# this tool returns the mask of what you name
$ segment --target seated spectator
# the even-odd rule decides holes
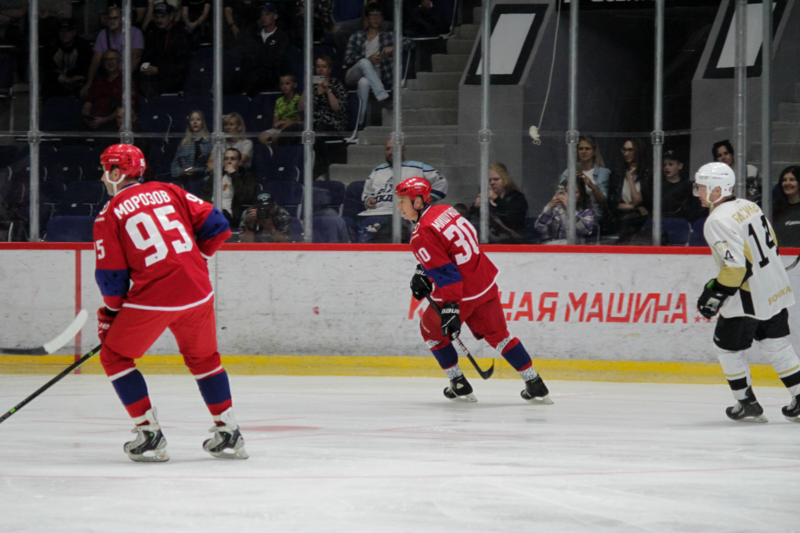
[[[551,244],[565,244],[567,237],[567,213],[568,209],[567,182],[561,182],[554,196],[536,220],[535,228],[543,240]],[[583,184],[577,183],[575,192],[576,206],[576,235],[582,243],[595,227],[595,215],[591,207],[591,200]]]
[[[190,113],[185,137],[178,147],[171,165],[171,176],[185,182],[202,177],[208,158],[212,152],[213,146],[203,113],[199,110],[195,110]]]
[[[283,95],[276,100],[272,128],[263,132],[259,136],[259,141],[274,150],[281,132],[286,129],[292,127],[291,131],[301,132],[303,130],[302,119],[298,107],[301,96],[296,94],[297,82],[294,74],[290,73],[284,73],[280,78],[280,88]],[[299,139],[295,139],[296,142],[289,141],[287,144],[298,144]]]
[[[626,242],[641,229],[645,222],[649,219],[652,206],[652,177],[647,166],[644,145],[639,138],[627,138],[621,150],[624,162],[622,168],[612,173],[609,185],[608,208],[603,218],[604,233],[619,235],[619,242]]]
[[[326,55],[322,55],[316,59],[316,75],[322,77],[321,82],[314,84],[313,95],[314,131],[318,133],[345,131],[347,124],[347,90],[339,80],[331,77],[333,63],[331,58]],[[317,135],[314,143],[315,153],[314,176],[318,179],[328,179],[328,173],[330,162],[327,150],[326,140],[329,140],[323,135]],[[298,102],[298,109],[301,114],[305,108],[305,93]]]
[[[263,0],[224,0],[223,14],[224,18],[223,42],[225,47],[229,48],[238,44],[244,44],[245,31],[247,27],[259,18],[260,7],[263,3]]]
[[[199,44],[206,35],[209,25],[206,24],[211,12],[211,0],[183,0],[182,4],[182,17],[185,32],[191,36],[191,40],[194,45]]]
[[[224,152],[222,186],[222,205],[221,210],[231,226],[234,227],[234,221],[240,221],[244,210],[244,206],[252,205],[254,201],[256,183],[252,173],[242,167],[242,154],[235,148],[229,148]],[[214,189],[214,153],[209,156],[206,169],[206,182],[201,192],[201,198],[213,203]]]
[[[81,90],[81,97],[85,97],[98,72],[104,54],[108,49],[118,50],[121,58],[124,53],[124,38],[122,33],[121,10],[117,7],[110,7],[107,16],[107,28],[100,31],[95,41],[93,58],[90,65],[86,82]],[[131,72],[136,73],[139,68],[144,49],[144,40],[142,31],[135,27],[131,27]]]
[[[182,15],[182,11],[181,0],[147,0],[147,6],[146,13],[140,27],[144,32],[148,29],[152,21],[154,4],[165,1],[172,9],[171,16],[172,21],[176,24],[181,23]]]
[[[288,212],[274,201],[269,193],[262,193],[257,196],[255,204],[243,213],[239,227],[240,235],[240,242],[247,243],[284,243],[290,241],[291,233],[291,218]]]
[[[386,163],[380,165],[373,170],[365,183],[362,196],[366,210],[358,214],[358,241],[363,243],[370,242],[391,242],[392,231],[391,227],[394,190],[393,167],[393,143],[390,138],[385,145],[385,153]],[[405,146],[402,146],[402,176],[397,182],[413,177],[421,177],[430,182],[432,189],[431,193],[432,201],[439,201],[445,198],[447,191],[447,181],[437,170],[430,166],[420,162],[405,160]]]
[[[104,52],[103,62],[105,69],[105,75],[96,78],[92,84],[82,110],[85,123],[90,130],[109,131],[116,131],[116,110],[123,100],[123,78],[120,68],[121,59],[118,51],[114,49],[109,49]],[[131,90],[132,100],[136,100],[136,86],[132,84]]]
[[[172,7],[164,2],[157,2],[153,8],[153,22],[147,30],[145,38],[145,50],[139,76],[139,83],[142,93],[146,98],[165,93],[181,92],[189,70],[190,46],[187,36],[171,18]]]
[[[365,15],[368,20],[368,28],[364,31],[358,31],[350,36],[345,54],[344,64],[348,69],[345,79],[347,86],[356,88],[363,105],[359,117],[359,125],[363,124],[370,90],[379,102],[385,102],[389,97],[386,87],[392,88],[393,82],[394,56],[394,41],[393,32],[380,30],[385,15],[377,4],[368,4],[365,8]],[[404,50],[410,49],[414,43],[409,39],[403,39],[403,46]]]
[[[779,247],[800,247],[800,166],[790,166],[783,170],[778,183],[780,194],[773,207],[773,226]]]
[[[361,7],[357,18],[341,20],[334,26],[330,35],[331,42],[336,49],[345,49],[351,35],[359,31],[364,31],[369,27],[368,19],[365,13],[365,9]],[[376,4],[380,6],[384,14],[393,10],[393,3],[379,2],[376,0],[368,0],[365,5]],[[385,18],[380,27],[380,31],[391,31],[393,28],[393,23]],[[336,3],[333,8],[336,9]]]
[[[663,172],[664,180],[662,184],[662,218],[681,218],[691,222],[695,220],[701,208],[698,198],[694,196],[692,182],[682,176],[681,172],[684,166],[683,159],[676,151],[668,150],[663,154]]]
[[[726,163],[729,166],[735,171],[735,153],[732,145],[728,139],[714,143],[712,150],[712,155],[715,161]],[[758,169],[753,165],[747,164],[747,178],[755,178],[760,180],[760,175]]]
[[[232,137],[227,137],[225,143],[225,148],[234,148],[240,153],[241,157],[240,164],[246,168],[250,168],[252,163],[253,149],[253,142],[246,137],[246,130],[243,118],[239,113],[234,112],[223,117],[223,129],[226,135],[230,135]]]
[[[152,17],[151,8],[152,10],[152,0],[131,0],[131,25],[144,30],[144,23],[149,12]],[[116,7],[120,8],[124,7],[123,0],[109,0],[107,3],[107,7]]]
[[[585,184],[591,200],[592,208],[597,220],[601,218],[606,207],[609,182],[611,172],[605,165],[594,136],[580,136],[577,151],[578,163],[577,178]],[[567,180],[567,170],[565,170],[559,179],[559,183]]]
[[[93,55],[91,47],[84,39],[76,36],[76,23],[70,19],[63,19],[60,23],[57,44],[44,51],[41,63],[42,69],[42,77],[41,90],[43,99],[59,96],[77,96],[84,84]]]
[[[238,92],[245,92],[251,97],[260,92],[278,89],[279,81],[279,74],[283,69],[283,65],[288,52],[289,39],[286,33],[277,26],[278,13],[275,4],[268,2],[259,7],[259,16],[255,24],[248,27],[243,62],[237,77],[232,82],[236,90],[225,90],[229,93]]]
[[[488,173],[489,185],[489,226],[490,234],[489,238],[491,243],[522,243],[525,235],[525,220],[528,207],[527,200],[516,184],[510,177],[507,167],[501,162],[490,164]],[[473,224],[478,228],[480,217],[481,196],[479,194],[469,212],[469,217]]]

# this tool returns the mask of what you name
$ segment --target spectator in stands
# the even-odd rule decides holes
[[[340,21],[336,23],[330,36],[335,48],[340,49],[345,49],[349,39],[352,34],[358,31],[364,31],[369,27],[368,19],[365,13],[366,10],[362,6],[358,18]],[[379,5],[385,14],[393,9],[393,4],[378,3],[378,0],[368,0],[365,5],[374,4]],[[385,18],[380,28],[381,32],[393,30],[393,23]]]
[[[58,96],[77,96],[86,79],[93,54],[91,47],[84,39],[76,36],[76,23],[70,19],[63,19],[60,24],[57,44],[44,52],[41,63],[43,71],[41,89],[43,99]]]
[[[223,41],[228,49],[235,43],[242,44],[248,26],[259,18],[260,7],[263,3],[263,0],[224,0],[224,18],[225,28],[223,34]]]
[[[333,0],[314,0],[313,27],[313,41],[321,41],[333,28],[334,24],[333,15]],[[303,46],[303,37],[305,33],[305,0],[296,0],[295,30],[296,42],[299,48]]]
[[[681,172],[684,166],[683,157],[673,150],[667,150],[663,156],[663,172],[664,180],[662,184],[662,218],[681,218],[690,222],[695,220],[701,207],[698,198],[694,196],[692,182],[682,176]]]
[[[779,181],[780,195],[774,203],[773,212],[773,225],[779,247],[800,247],[800,166],[790,166],[782,171]]]
[[[536,220],[535,228],[542,240],[550,244],[566,244],[567,232],[567,213],[568,209],[567,182],[562,182],[558,187],[556,193]],[[582,243],[595,227],[595,215],[592,209],[591,199],[585,188],[580,183],[576,183],[575,197],[576,201],[576,235]]]
[[[253,150],[253,143],[246,135],[246,130],[243,117],[238,113],[234,112],[227,115],[223,116],[223,127],[225,134],[232,136],[226,138],[226,148],[234,148],[240,153],[241,159],[240,164],[246,168],[250,168],[252,162]]]
[[[329,56],[321,55],[315,61],[316,75],[323,77],[319,83],[314,84],[313,97],[314,129],[316,133],[335,132],[341,132],[345,130],[347,125],[347,90],[339,80],[331,77],[333,62]],[[330,163],[326,143],[327,137],[318,135],[315,141],[315,155],[314,176],[318,179],[328,179],[328,172]],[[305,108],[305,93],[298,102],[298,109],[301,114]]]
[[[96,78],[92,84],[82,110],[85,123],[90,130],[111,131],[116,131],[116,109],[123,101],[123,78],[120,68],[121,59],[120,52],[114,49],[109,49],[104,52],[103,62],[105,70],[105,75]],[[132,83],[131,92],[133,102],[136,98],[136,86]]]
[[[728,139],[714,143],[712,150],[712,155],[715,161],[726,163],[729,166],[735,171],[735,153],[732,145]],[[747,164],[747,178],[755,178],[760,179],[760,175],[758,169],[753,165]]]
[[[363,124],[366,112],[366,106],[371,90],[379,102],[386,102],[389,97],[386,87],[392,87],[393,82],[394,48],[394,41],[393,32],[380,31],[384,16],[379,6],[375,4],[368,4],[365,8],[365,15],[368,19],[369,26],[366,30],[357,32],[350,36],[345,54],[344,64],[348,69],[345,79],[348,86],[357,88],[358,95],[362,102],[361,111],[359,117],[359,125]],[[410,39],[403,39],[403,50],[410,49],[413,44]]]
[[[528,208],[527,200],[510,176],[507,168],[501,161],[490,164],[488,173],[489,185],[488,197],[489,203],[489,215],[490,243],[524,243],[525,229],[525,220]],[[479,225],[481,198],[479,194],[469,212],[470,218],[474,225]]]
[[[157,2],[153,8],[153,23],[147,30],[145,41],[145,50],[141,67],[139,81],[142,93],[146,98],[165,93],[174,93],[182,90],[189,69],[190,47],[189,41],[186,35],[172,19],[172,7],[165,2]]]
[[[277,26],[278,13],[275,4],[268,2],[259,7],[259,16],[255,25],[249,26],[242,67],[239,73],[238,80],[239,90],[253,96],[259,92],[278,89],[279,81],[279,74],[283,69],[283,64],[288,52],[289,44],[289,39],[286,33]]]
[[[57,45],[59,39],[58,37],[61,21],[72,17],[72,0],[39,0],[38,4],[39,10],[39,45],[45,49],[51,48]]]
[[[269,193],[262,193],[257,196],[255,204],[243,213],[239,227],[240,235],[240,242],[247,243],[258,243],[289,242],[291,237],[291,217],[287,211],[276,203]]]
[[[598,220],[602,217],[607,201],[608,189],[611,171],[606,168],[595,138],[589,135],[580,137],[577,149],[578,166],[576,178],[584,183],[591,200],[593,212]],[[567,180],[567,170],[565,170],[559,179],[559,183]]]
[[[152,4],[152,0],[131,0],[131,24],[136,27],[144,30],[144,23],[147,17],[148,13],[152,16],[151,10]],[[107,8],[114,7],[123,8],[123,0],[109,0],[107,4]]]
[[[244,210],[244,206],[252,205],[254,201],[256,182],[251,172],[242,166],[242,154],[235,148],[229,148],[224,152],[222,186],[222,203],[221,210],[232,227],[235,221],[240,221]],[[212,203],[214,194],[214,154],[212,153],[208,158],[206,173],[206,181],[201,193],[201,198]]]
[[[203,175],[207,160],[211,153],[213,146],[203,113],[199,110],[195,110],[190,113],[185,137],[179,145],[171,165],[171,176],[181,181],[190,181]]]
[[[121,58],[124,53],[124,40],[122,32],[121,10],[117,7],[109,7],[107,18],[108,27],[100,31],[94,44],[94,53],[85,85],[80,92],[82,97],[88,94],[89,89],[97,74],[105,51],[111,49],[118,50]],[[131,32],[131,72],[136,73],[139,68],[144,49],[144,40],[142,32],[138,28],[132,27]]]
[[[619,242],[625,242],[640,230],[649,217],[652,206],[652,177],[647,165],[644,145],[639,138],[629,138],[624,141],[621,151],[623,158],[623,164],[622,168],[612,173],[609,185],[608,208],[603,220],[605,234],[619,235]]]
[[[181,22],[182,12],[181,0],[147,0],[147,8],[145,16],[140,27],[145,31],[148,29],[153,18],[153,14],[154,4],[164,1],[172,8],[171,17],[173,23],[177,24]]]
[[[186,33],[192,35],[191,40],[195,45],[199,44],[205,36],[209,26],[206,22],[211,12],[211,0],[183,0],[182,11],[182,19],[184,23],[184,28]]]
[[[366,181],[363,189],[362,198],[366,210],[358,214],[358,241],[363,243],[372,242],[391,242],[392,231],[391,227],[394,184],[412,177],[420,177],[430,181],[432,201],[439,201],[445,198],[448,185],[446,180],[437,170],[430,166],[420,162],[405,160],[405,144],[401,153],[403,158],[401,179],[394,181],[393,176],[393,143],[390,138],[385,145],[385,163],[375,167]]]
[[[280,84],[282,96],[276,100],[273,121],[273,127],[259,135],[259,141],[270,148],[274,148],[276,144],[281,132],[289,128],[293,131],[297,132],[302,131],[302,118],[299,111],[298,106],[301,96],[296,94],[297,82],[294,74],[290,73],[284,73],[280,78]]]

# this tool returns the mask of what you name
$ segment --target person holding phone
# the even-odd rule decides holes
[[[566,243],[567,231],[567,213],[568,207],[567,182],[562,182],[558,187],[556,193],[536,220],[535,228],[543,240],[552,244],[561,244]],[[576,183],[575,195],[576,201],[576,234],[581,240],[592,232],[595,226],[595,215],[591,208],[591,200],[583,183]]]
[[[393,83],[394,53],[394,37],[392,31],[381,31],[381,26],[384,20],[384,14],[379,5],[374,3],[365,6],[365,17],[367,21],[367,28],[363,31],[356,32],[349,37],[345,54],[344,64],[348,69],[345,79],[346,84],[350,87],[355,87],[362,104],[359,116],[359,125],[363,124],[366,112],[366,106],[371,90],[379,102],[386,102],[389,97],[386,87],[391,87]],[[403,38],[403,49],[408,50],[414,45],[410,39]]]

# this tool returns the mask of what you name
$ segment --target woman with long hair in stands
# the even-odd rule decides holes
[[[212,152],[213,146],[203,112],[199,110],[193,110],[189,115],[187,123],[186,135],[179,145],[171,165],[171,175],[173,179],[186,182],[196,178],[202,176],[209,156]]]
[[[233,112],[223,117],[223,128],[226,135],[231,135],[231,137],[227,137],[225,148],[234,148],[238,150],[242,156],[242,160],[241,164],[246,168],[250,168],[252,162],[253,148],[253,142],[247,138],[245,125],[243,117],[238,112]]]

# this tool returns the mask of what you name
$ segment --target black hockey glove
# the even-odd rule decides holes
[[[410,283],[410,288],[415,299],[419,301],[431,294],[433,287],[423,268],[418,264],[416,268],[415,273]]]
[[[719,290],[715,279],[711,279],[705,286],[703,292],[698,301],[697,306],[698,310],[703,317],[709,319],[715,316],[724,302],[730,294]]]
[[[441,328],[443,336],[449,338],[460,333],[461,326],[459,305],[455,302],[450,302],[442,305],[441,312]]]

